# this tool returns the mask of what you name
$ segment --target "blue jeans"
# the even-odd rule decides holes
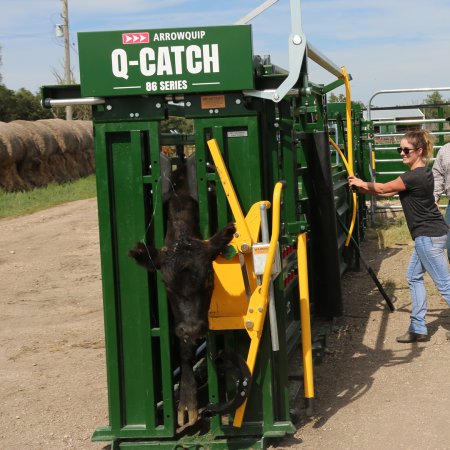
[[[427,331],[425,318],[427,310],[427,295],[423,275],[427,271],[435,283],[436,287],[447,303],[450,307],[450,275],[448,263],[445,252],[449,238],[450,232],[440,237],[430,237],[420,236],[415,239],[415,246],[410,261],[407,272],[407,279],[410,289],[412,304],[411,324],[408,331],[426,335]]]
[[[446,223],[449,225],[450,225],[450,199],[449,201],[449,205],[446,209],[445,218]],[[447,256],[450,263],[450,238],[447,244]]]

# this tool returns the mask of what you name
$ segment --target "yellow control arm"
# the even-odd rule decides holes
[[[269,301],[268,293],[272,266],[278,242],[280,226],[280,210],[282,183],[278,182],[275,187],[273,197],[272,234],[261,287],[255,290],[250,300],[249,309],[245,320],[247,331],[251,338],[251,342],[247,360],[247,365],[252,375],[253,374],[265,318]],[[240,427],[242,424],[247,401],[236,410],[233,426]]]
[[[354,175],[353,164],[353,148],[352,131],[351,108],[350,86],[348,76],[345,67],[342,67],[343,77],[346,89],[346,109],[347,131],[348,160],[347,167],[348,174],[352,176]],[[353,201],[353,210],[351,223],[345,246],[348,247],[351,239],[354,227],[356,221],[357,205],[357,196],[355,192],[352,193]]]

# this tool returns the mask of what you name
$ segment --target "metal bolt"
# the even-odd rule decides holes
[[[214,112],[214,110],[210,109],[209,112],[211,114],[215,113]]]
[[[190,107],[191,106],[191,102],[186,102],[186,107]]]
[[[234,234],[234,235],[236,238],[240,236],[239,235],[236,231]]]
[[[211,192],[212,191],[211,187],[208,187],[208,192]]]
[[[237,105],[241,104],[241,99],[236,99],[235,103],[236,101],[236,104],[239,104]]]
[[[292,40],[295,45],[298,45],[302,43],[302,39],[299,35],[295,35]]]
[[[150,170],[152,166],[150,164],[149,166]]]
[[[247,386],[248,382],[247,384],[247,380],[244,380],[242,384],[243,384],[244,387]]]
[[[273,94],[273,99],[276,100],[278,100],[279,99],[279,95],[276,93]]]
[[[241,396],[245,396],[246,394],[245,390],[244,392],[243,390],[241,393]]]
[[[161,108],[161,104],[160,103],[156,103],[156,108],[159,108],[157,109]]]
[[[249,329],[253,328],[253,321],[249,320],[247,322],[246,320],[245,326],[248,330]]]
[[[247,243],[243,243],[241,246],[241,250],[244,252],[247,252],[249,249],[249,245]]]
[[[262,306],[261,308],[260,306],[258,309],[259,312],[262,312],[263,310]]]
[[[130,117],[134,117],[134,114],[132,113],[130,113]]]
[[[250,308],[249,311],[251,314],[253,312],[253,308]]]
[[[139,113],[135,113],[135,117],[139,117]]]
[[[206,162],[206,165],[209,166],[211,164],[208,162]]]
[[[113,109],[112,105],[107,105],[106,108],[108,110],[112,110]]]
[[[216,108],[214,112],[217,114],[219,113],[219,110],[217,109]]]
[[[279,127],[279,123],[274,123],[274,127],[277,128]]]
[[[305,226],[301,226],[301,229],[302,231],[305,230]]]

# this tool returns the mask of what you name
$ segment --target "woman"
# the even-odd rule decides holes
[[[365,182],[353,176],[348,177],[350,186],[356,186],[360,193],[380,197],[390,197],[399,194],[408,227],[415,245],[407,271],[407,279],[410,289],[412,304],[411,324],[405,335],[397,338],[397,342],[406,343],[417,341],[423,341],[427,339],[427,331],[425,318],[427,310],[427,296],[423,276],[425,272],[429,273],[442,296],[450,306],[450,276],[448,264],[444,252],[449,236],[449,227],[446,223],[435,202],[433,194],[434,182],[432,171],[423,161],[433,157],[433,141],[429,133],[425,130],[407,132],[401,141],[401,147],[397,148],[405,164],[409,166],[411,170],[401,175],[395,180],[385,184]],[[450,332],[446,332],[447,338],[450,339]]]

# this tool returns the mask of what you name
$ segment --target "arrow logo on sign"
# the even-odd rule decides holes
[[[123,44],[133,44],[150,43],[150,36],[148,32],[137,32],[135,33],[123,33],[122,36],[122,40]]]

